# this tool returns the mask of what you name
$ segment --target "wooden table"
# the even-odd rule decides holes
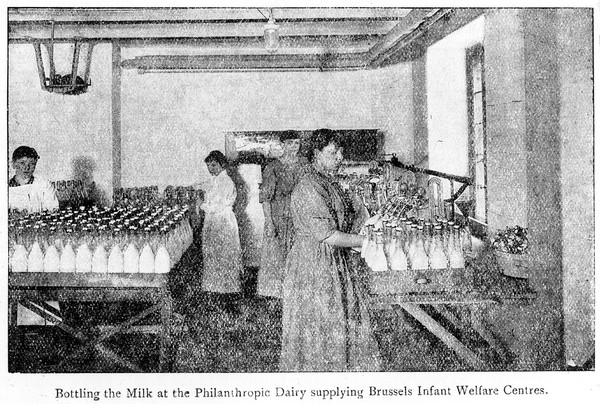
[[[12,336],[18,336],[17,315],[17,306],[21,304],[82,342],[83,346],[73,352],[69,357],[73,357],[78,353],[86,349],[92,348],[108,359],[136,372],[145,372],[139,366],[120,356],[103,345],[103,341],[117,333],[136,332],[158,334],[160,347],[158,368],[153,370],[164,372],[170,370],[172,339],[172,300],[167,287],[168,274],[148,274],[42,273],[9,273],[9,329]],[[87,329],[78,329],[76,325],[68,324],[59,310],[47,303],[49,301],[70,302],[140,302],[149,303],[151,307],[145,308],[119,324],[111,325],[91,326]],[[151,325],[136,325],[143,319],[156,312],[160,312],[160,323]],[[65,358],[57,367],[57,371],[61,371],[60,365],[70,358]]]
[[[536,293],[530,288],[526,280],[511,278],[499,275],[476,280],[473,290],[468,291],[389,294],[372,294],[370,300],[373,308],[378,309],[391,307],[398,311],[404,311],[413,317],[475,370],[500,370],[509,363],[512,354],[498,338],[490,330],[484,319],[484,310],[492,305],[507,304],[527,304],[536,297]],[[485,341],[486,347],[501,359],[500,365],[491,363],[485,353],[472,348],[470,342],[475,338]]]

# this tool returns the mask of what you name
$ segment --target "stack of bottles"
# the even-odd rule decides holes
[[[60,206],[65,206],[77,207],[83,205],[92,205],[90,192],[94,189],[95,185],[94,183],[87,183],[81,180],[64,180],[60,181],[51,182],[56,192],[56,195],[59,202]]]
[[[394,271],[423,270],[440,270],[461,269],[465,268],[465,256],[471,254],[472,248],[470,231],[468,227],[463,227],[444,219],[434,222],[426,221],[422,219],[412,220],[402,217],[397,220],[389,220],[381,219],[365,225],[366,237],[361,250],[361,255],[369,267],[374,271],[381,272],[389,270]]]
[[[113,206],[145,206],[149,204],[154,204],[158,202],[160,198],[158,190],[158,186],[149,186],[145,187],[121,188],[115,189],[113,195]]]
[[[69,208],[53,213],[42,213],[25,216],[9,217],[9,270],[13,272],[107,273],[168,273],[192,242],[193,236],[188,217],[189,206],[173,206],[156,204],[144,207],[120,206],[111,208],[91,207]]]

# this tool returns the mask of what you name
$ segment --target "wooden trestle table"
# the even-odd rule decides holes
[[[8,281],[9,313],[9,334],[14,338],[18,335],[17,316],[17,306],[20,304],[31,310],[83,343],[81,347],[73,352],[58,365],[56,370],[61,371],[60,367],[65,361],[86,349],[92,348],[109,360],[135,372],[156,371],[165,372],[170,370],[172,343],[172,300],[167,285],[168,274],[157,274],[125,273],[121,274],[71,273],[9,273]],[[113,302],[139,302],[148,303],[149,307],[144,305],[140,312],[132,316],[119,324],[111,324],[99,326],[92,326],[88,329],[77,328],[78,325],[68,324],[59,310],[46,302],[55,301],[67,303],[90,302],[108,303]],[[104,345],[104,341],[117,333],[139,332],[159,335],[159,365],[151,369],[143,369],[138,365],[114,352]],[[157,312],[161,314],[159,324],[139,325],[140,321]]]
[[[502,370],[509,366],[513,354],[500,339],[496,337],[485,320],[484,312],[494,305],[528,305],[536,296],[536,292],[530,288],[527,280],[507,277],[498,273],[488,274],[483,278],[476,279],[473,290],[446,292],[420,292],[396,294],[371,294],[370,299],[372,309],[392,308],[397,311],[408,313],[447,346],[451,349],[474,370]],[[482,341],[484,349],[474,348],[472,343],[474,339]],[[490,361],[489,353],[494,353],[500,362]],[[379,276],[373,272],[370,276]]]

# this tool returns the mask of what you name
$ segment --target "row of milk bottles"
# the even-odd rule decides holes
[[[462,227],[451,221],[444,220],[434,223],[422,221],[413,222],[405,218],[394,221],[383,220],[373,224],[366,224],[366,237],[362,245],[361,254],[367,265],[374,271],[439,270],[460,269],[465,267],[465,254],[470,254],[472,247],[470,230],[466,227]]]
[[[103,228],[94,229],[89,227],[76,231],[69,229],[65,231],[57,231],[54,227],[44,231],[37,225],[27,229],[20,229],[12,234],[9,243],[9,269],[13,272],[50,272],[73,273],[167,273],[191,243],[193,238],[192,230],[187,219],[160,229],[115,228],[108,232]]]

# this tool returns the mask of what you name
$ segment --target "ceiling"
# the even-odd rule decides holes
[[[391,55],[400,52],[430,27],[450,13],[450,9],[428,8],[242,8],[8,8],[9,43],[25,43],[37,40],[46,41],[53,37],[56,42],[72,41],[76,37],[97,42],[116,42],[124,50],[123,67],[137,69],[141,72],[160,70],[282,70],[311,69],[328,70],[372,68],[382,66]],[[279,47],[274,53],[265,50],[264,27],[271,12],[279,29]]]

